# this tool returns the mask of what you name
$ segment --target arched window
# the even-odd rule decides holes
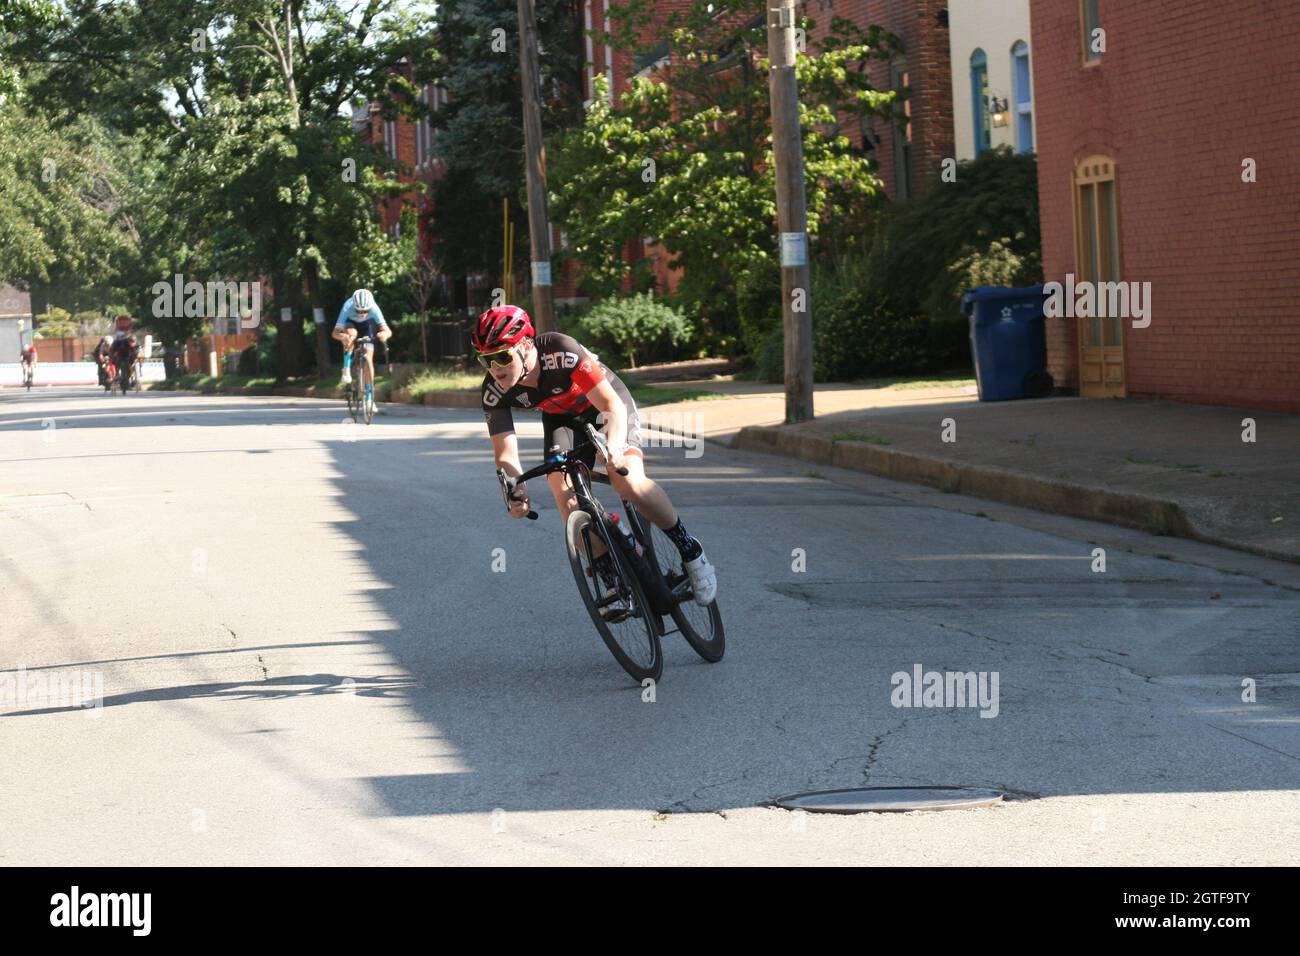
[[[972,95],[972,122],[974,130],[975,153],[977,157],[990,147],[991,125],[989,110],[989,98],[987,56],[982,49],[977,48],[971,55],[970,68]]]
[[[1032,109],[1032,85],[1028,45],[1022,40],[1016,42],[1012,48],[1012,76],[1014,91],[1014,103],[1013,107],[1016,117],[1016,150],[1020,153],[1032,152],[1034,148]]]

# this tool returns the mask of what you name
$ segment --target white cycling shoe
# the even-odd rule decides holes
[[[344,386],[351,384],[352,380],[351,368],[344,368],[341,377],[340,384]]]
[[[702,551],[699,556],[693,560],[684,562],[683,566],[689,577],[691,582],[695,602],[702,606],[707,606],[715,600],[717,592],[717,585],[715,568]]]

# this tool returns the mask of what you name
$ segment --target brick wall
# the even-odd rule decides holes
[[[1074,252],[1071,174],[1076,162],[1091,154],[1107,154],[1116,162],[1122,280],[1153,283],[1151,327],[1124,330],[1128,395],[1300,411],[1300,90],[1300,0],[1239,0],[1231,6],[1212,0],[1101,1],[1101,24],[1107,33],[1107,49],[1099,66],[1081,67],[1076,0],[1030,0],[1044,268],[1049,281],[1077,271]],[[1059,384],[1077,388],[1077,332],[1070,320],[1048,320],[1049,367]],[[1242,162],[1249,157],[1258,163],[1258,183],[1242,183]]]
[[[903,44],[911,95],[912,139],[912,179],[914,195],[924,192],[937,180],[943,159],[955,156],[953,135],[951,70],[948,30],[939,24],[939,13],[947,8],[948,0],[807,0],[796,5],[800,14],[810,16],[816,24],[809,40],[820,39],[828,31],[833,16],[843,17],[863,28],[875,24],[898,36]],[[897,198],[898,172],[895,168],[895,137],[903,134],[891,123],[876,121],[871,130],[878,141],[872,155],[890,198]],[[871,81],[878,90],[892,89],[890,63],[874,60],[870,67]],[[857,122],[846,124],[845,134],[854,142],[862,141]]]

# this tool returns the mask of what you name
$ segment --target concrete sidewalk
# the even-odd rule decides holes
[[[1300,417],[1281,413],[1147,400],[1099,400],[1064,398],[993,403],[925,395],[918,406],[893,397],[870,408],[843,409],[847,395],[817,391],[817,420],[792,426],[740,425],[736,415],[745,408],[733,402],[704,402],[713,435],[734,435],[728,443],[746,450],[772,452],[1055,513],[1127,525],[1158,534],[1172,534],[1300,563]],[[1255,442],[1243,441],[1245,418],[1255,421]]]

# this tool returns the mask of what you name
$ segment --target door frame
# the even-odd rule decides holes
[[[1071,177],[1074,253],[1076,282],[1120,281],[1123,273],[1123,251],[1117,164],[1109,155],[1093,154],[1076,162]],[[1090,318],[1075,317],[1074,321],[1076,340],[1076,364],[1080,397],[1127,397],[1127,377],[1124,320],[1121,316],[1118,321],[1119,341],[1115,345],[1087,345],[1084,324],[1092,322]],[[1100,196],[1100,190],[1095,188],[1106,182],[1111,183],[1114,200],[1115,243],[1114,260],[1117,275],[1104,277],[1101,261],[1094,263],[1098,275],[1086,277],[1079,273],[1082,261],[1083,237],[1080,197],[1084,186],[1094,186],[1093,196]],[[1102,221],[1099,214],[1092,219],[1099,232]],[[1102,245],[1098,234],[1099,261]],[[1089,216],[1099,210],[1095,205]]]

